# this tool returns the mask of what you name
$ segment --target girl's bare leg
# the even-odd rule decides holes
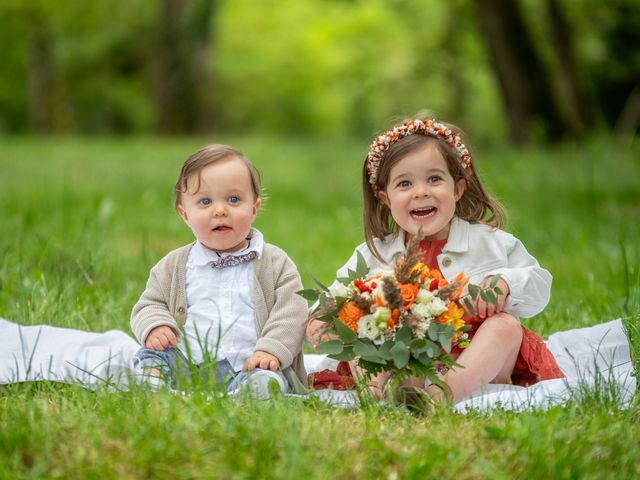
[[[456,362],[465,368],[454,367],[447,372],[443,379],[447,383],[449,390],[448,395],[440,388],[434,385],[427,386],[427,391],[435,401],[458,401],[487,383],[508,383],[516,361],[522,340],[522,329],[519,320],[509,314],[502,312],[486,319],[479,327],[470,344],[458,357]]]

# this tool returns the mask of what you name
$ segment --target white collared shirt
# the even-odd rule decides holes
[[[180,341],[179,348],[198,365],[207,359],[228,360],[236,371],[241,370],[244,360],[253,354],[257,340],[254,297],[254,266],[252,261],[231,267],[221,268],[213,268],[210,263],[225,256],[245,254],[254,251],[261,258],[265,241],[260,231],[251,228],[249,245],[240,251],[229,253],[220,253],[213,251],[196,241],[189,253],[186,268],[187,313],[184,326],[185,334]]]
[[[542,311],[549,301],[552,276],[548,271],[540,266],[535,258],[529,254],[523,244],[514,236],[499,229],[482,224],[471,224],[455,216],[452,220],[447,242],[437,257],[439,268],[443,276],[450,281],[462,271],[472,284],[478,284],[487,276],[500,274],[509,286],[510,291],[503,310],[517,317],[531,317]],[[383,241],[374,238],[374,243],[384,261],[377,259],[365,243],[359,245],[347,263],[338,270],[336,277],[346,277],[349,269],[356,270],[358,251],[362,256],[370,269],[392,270],[394,260],[405,252],[405,236],[402,230],[397,234],[388,235]]]

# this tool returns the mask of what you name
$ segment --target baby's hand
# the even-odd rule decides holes
[[[476,298],[474,307],[477,317],[483,320],[494,315],[502,311],[507,297],[509,294],[509,285],[501,278],[497,281],[496,285],[502,292],[501,296],[496,294],[497,306],[491,303],[489,303],[483,300],[480,295]],[[484,278],[480,286],[481,288],[485,289],[489,288],[491,282],[494,276],[489,276]]]
[[[159,326],[151,330],[145,341],[145,347],[152,350],[161,351],[175,347],[177,343],[177,337],[173,330],[167,326]]]
[[[256,351],[252,356],[245,361],[243,367],[243,371],[247,372],[252,370],[256,368],[260,368],[266,370],[277,371],[280,365],[278,358],[266,352],[262,351]]]

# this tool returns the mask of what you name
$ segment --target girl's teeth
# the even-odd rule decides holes
[[[435,211],[435,208],[427,208],[425,209],[417,209],[412,211],[412,214],[419,217],[423,217],[432,215]]]

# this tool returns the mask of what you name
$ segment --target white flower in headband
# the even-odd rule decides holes
[[[377,181],[379,166],[382,158],[391,145],[400,139],[415,134],[420,133],[426,136],[430,136],[444,141],[449,147],[456,151],[460,164],[469,175],[472,171],[471,162],[471,156],[466,146],[462,143],[461,139],[453,130],[434,119],[419,120],[417,119],[404,122],[396,126],[377,137],[370,147],[367,159],[367,172],[369,176],[369,182],[375,190]]]

